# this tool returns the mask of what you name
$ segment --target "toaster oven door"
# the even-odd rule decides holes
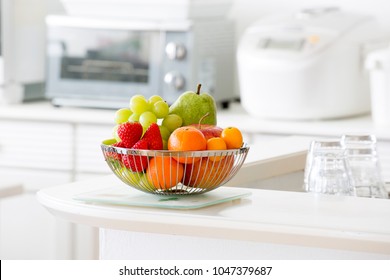
[[[47,68],[47,97],[52,98],[115,101],[124,101],[126,106],[130,95],[141,94],[147,96],[158,93],[158,88],[160,88],[159,57],[161,57],[160,39],[161,35],[159,31],[134,31],[119,29],[106,29],[54,26],[48,26]]]

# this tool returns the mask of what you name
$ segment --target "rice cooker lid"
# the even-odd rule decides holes
[[[290,14],[276,14],[265,18],[257,22],[248,28],[241,40],[238,51],[245,56],[252,57],[260,57],[268,59],[288,59],[293,60],[302,59],[312,55],[326,48],[347,32],[362,23],[372,19],[369,16],[346,13],[336,8],[325,8],[321,9],[309,9]]]

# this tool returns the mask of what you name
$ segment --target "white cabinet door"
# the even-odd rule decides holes
[[[101,149],[100,145],[104,139],[112,138],[112,131],[114,124],[112,126],[104,125],[77,125],[76,130],[76,139],[75,143],[76,159],[76,169],[78,173],[97,173],[108,174],[111,172],[104,159]]]
[[[43,207],[36,199],[35,193],[38,189],[64,183],[71,182],[71,177],[70,173],[60,172],[40,171],[18,168],[12,169],[0,168],[0,178],[8,177],[23,183],[25,187],[25,193],[21,195],[0,200],[0,259],[68,259],[72,258],[73,225],[60,219],[56,218]]]
[[[70,171],[73,167],[73,128],[71,124],[34,122],[10,121],[0,121],[0,166],[20,168],[27,168]]]
[[[75,167],[76,174],[74,179],[78,181],[95,177],[111,174],[111,171],[104,159],[100,146],[103,140],[112,137],[112,131],[114,124],[112,126],[106,125],[95,125],[77,124],[75,131]],[[98,229],[87,226],[78,225],[75,229],[75,254],[75,258],[80,259],[93,259],[98,258],[98,251],[99,243],[98,234]]]
[[[64,221],[57,219],[39,204],[35,196],[36,191],[43,188],[69,182],[74,178],[74,151],[73,147],[74,131],[72,124],[63,123],[28,121],[28,115],[24,121],[0,120],[0,178],[21,182],[24,187],[23,195],[7,198],[0,201],[0,258],[5,259],[68,259],[73,257],[73,247],[72,243],[74,231],[73,225]]]

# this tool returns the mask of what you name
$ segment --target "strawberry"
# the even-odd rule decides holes
[[[159,127],[156,123],[152,123],[148,128],[145,133],[142,139],[146,140],[148,144],[148,149],[151,150],[162,150],[163,148],[163,140],[160,131]]]
[[[125,148],[125,146],[123,142],[118,142],[113,144],[112,145],[112,146],[121,148]]]
[[[148,164],[148,158],[147,156],[133,155],[129,154],[131,155],[122,155],[122,160],[123,164],[133,172],[141,172],[145,170]],[[140,149],[144,150],[148,149],[148,144],[145,139],[141,139],[131,148],[134,149]]]
[[[107,151],[106,153],[106,157],[108,157],[115,160],[121,160],[121,154],[120,154],[115,151]],[[124,146],[122,142],[118,142],[113,144],[110,146],[115,147],[124,148]]]
[[[138,122],[125,122],[127,123],[120,124],[117,130],[117,133],[123,144],[125,148],[131,148],[139,139],[140,141],[143,131],[142,125]]]

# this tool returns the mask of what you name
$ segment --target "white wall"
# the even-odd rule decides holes
[[[235,19],[237,23],[237,30],[240,32],[253,21],[269,13],[284,10],[291,10],[310,7],[321,6],[337,6],[344,9],[356,12],[368,13],[377,16],[378,20],[390,28],[390,0],[331,0],[333,1],[325,0],[233,0],[233,5],[229,15],[230,17]],[[60,13],[65,11],[60,0],[46,0],[48,4],[49,13]]]

